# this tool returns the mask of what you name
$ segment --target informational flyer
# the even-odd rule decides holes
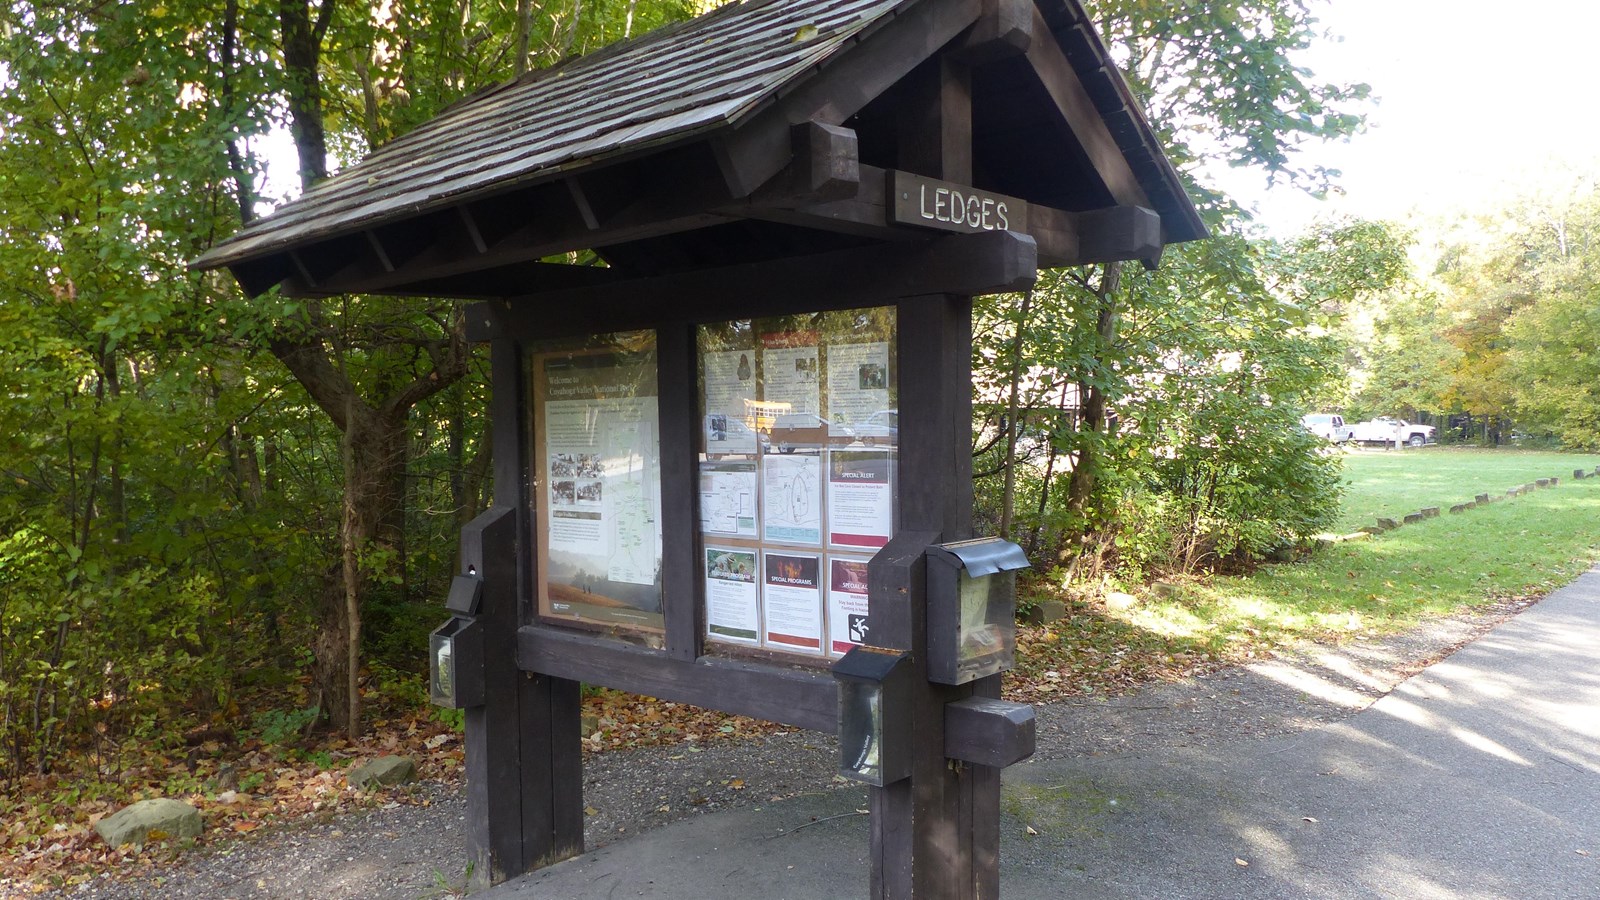
[[[822,542],[822,457],[816,454],[771,454],[762,458],[763,540],[817,545]]]
[[[753,538],[757,536],[757,503],[758,475],[756,460],[706,460],[699,465],[700,489],[700,523],[702,533]]]
[[[741,420],[747,415],[747,403],[757,399],[755,371],[756,350],[740,350],[703,353],[706,416],[722,415]]]
[[[820,409],[819,351],[815,331],[770,332],[761,336],[762,347],[763,401],[770,407],[788,412],[818,414]]]
[[[755,551],[706,547],[705,552],[707,634],[712,638],[755,645],[759,640],[759,621],[760,589],[757,579],[757,560]]]
[[[547,614],[615,623],[660,625],[660,579],[661,537],[658,413],[653,354],[581,351],[536,356],[538,466],[543,495],[540,509],[542,565],[541,610]]]
[[[887,342],[831,344],[827,347],[828,400],[828,418],[836,423],[851,424],[865,420],[874,412],[889,407],[889,346]]]
[[[810,653],[822,653],[822,593],[820,581],[821,559],[818,555],[768,552],[764,555],[763,602],[763,643],[771,648]]]
[[[892,452],[879,450],[835,450],[830,453],[827,503],[829,542],[836,546],[860,548],[880,548],[886,544],[893,532],[894,489]]]
[[[829,555],[828,562],[827,616],[829,633],[829,647],[831,655],[843,655],[853,647],[868,642],[868,562],[866,558],[844,557]]]

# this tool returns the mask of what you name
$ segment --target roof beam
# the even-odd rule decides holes
[[[826,64],[822,70],[732,132],[716,139],[718,160],[734,198],[748,196],[789,164],[793,153],[788,137],[790,127],[809,121],[840,125],[977,21],[984,0],[947,0],[933,3],[919,3],[900,13],[881,27],[858,38],[856,45]]]
[[[1118,205],[1148,207],[1152,205],[1076,72],[1057,41],[1053,37],[1030,42],[1025,55],[1066,125],[1083,150],[1099,178]],[[1050,35],[1049,29],[1035,6],[1032,11],[1034,32],[1039,35]]]
[[[912,243],[875,246],[618,282],[614,284],[532,295],[475,306],[468,316],[469,338],[482,341],[502,337],[554,337],[593,332],[603,323],[605,330],[644,328],[659,323],[666,310],[693,311],[692,321],[716,321],[749,314],[749,297],[760,294],[765,314],[774,315],[865,306],[907,296],[938,293],[977,295],[1023,290],[1037,279],[1038,257],[1032,237],[1008,232],[989,232],[978,234],[948,235]]]
[[[1035,0],[984,0],[983,11],[980,17],[952,51],[953,58],[972,66],[977,66],[1025,53],[1035,38]]]

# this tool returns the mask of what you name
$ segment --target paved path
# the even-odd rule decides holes
[[[1008,898],[1474,898],[1600,898],[1600,570],[1595,570],[1403,684],[1363,712],[1341,723],[1285,737],[1229,743],[1209,748],[1137,752],[1023,764],[1006,770],[1002,828],[1002,894]],[[750,810],[699,817],[623,841],[476,895],[487,898],[756,898],[771,900],[866,896],[867,825],[863,791],[847,789]],[[1298,687],[1307,692],[1342,689],[1309,676]]]

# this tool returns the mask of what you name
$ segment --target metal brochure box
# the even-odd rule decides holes
[[[455,615],[430,634],[430,701],[445,708],[463,709],[483,705],[485,686],[482,625],[477,620]]]
[[[1030,565],[1020,546],[997,538],[982,538],[928,547],[927,555],[928,633],[928,679],[940,684],[961,685],[1014,667],[1016,636],[1015,572]]]
[[[911,776],[911,733],[910,703],[912,670],[908,653],[859,646],[853,648],[833,666],[832,672],[839,685],[839,722],[840,772],[842,776],[876,786],[891,784]]]

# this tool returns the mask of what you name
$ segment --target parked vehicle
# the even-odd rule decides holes
[[[738,418],[722,414],[713,414],[705,417],[706,452],[710,455],[756,454],[758,446],[763,453],[770,449],[768,438],[753,430]]]
[[[1344,422],[1341,415],[1337,414],[1316,413],[1302,416],[1302,425],[1312,434],[1334,443],[1344,443],[1351,440],[1353,435],[1353,429]]]
[[[1412,447],[1420,447],[1435,440],[1436,429],[1432,426],[1408,423],[1407,421],[1387,416],[1379,416],[1353,426],[1353,440],[1363,443],[1403,443]]]
[[[780,452],[789,453],[800,447],[820,447],[831,444],[849,444],[855,440],[855,432],[847,425],[831,423],[818,415],[806,413],[790,413],[777,416],[769,433],[770,444]]]
[[[898,441],[898,410],[893,409],[875,411],[864,420],[855,424],[852,429],[856,438],[868,446],[881,445],[896,445]]]

